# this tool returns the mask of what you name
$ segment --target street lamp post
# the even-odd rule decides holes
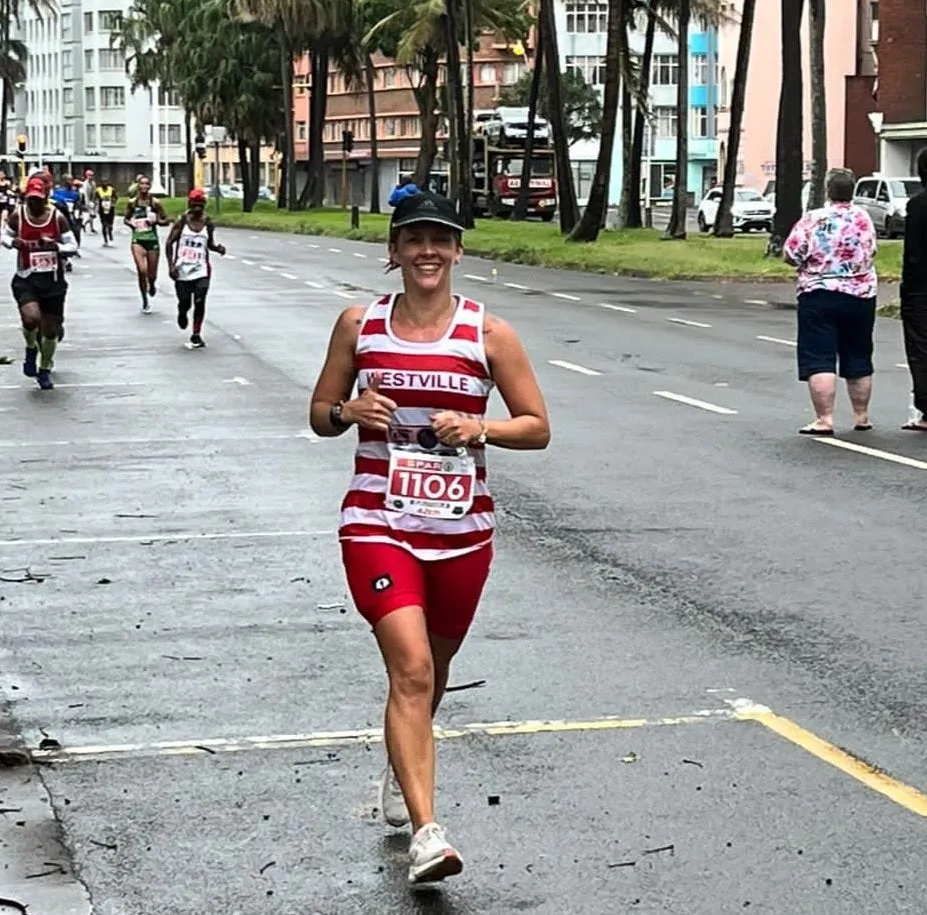
[[[881,136],[884,120],[884,113],[880,112],[872,112],[867,115],[874,132],[876,147],[876,172],[881,171]]]

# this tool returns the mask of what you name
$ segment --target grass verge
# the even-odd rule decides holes
[[[478,220],[477,227],[465,235],[467,253],[492,259],[521,264],[582,271],[673,280],[719,280],[791,282],[795,271],[780,260],[764,257],[765,236],[738,236],[733,239],[717,239],[696,234],[681,242],[663,241],[658,230],[603,231],[595,244],[566,242],[556,225],[530,222],[515,225],[503,220]],[[219,212],[212,200],[209,209],[217,225],[256,230],[309,235],[342,237],[362,241],[386,243],[388,216],[361,213],[360,230],[351,230],[349,211],[327,209],[292,212],[278,210],[274,204],[261,202],[252,213],[242,213],[240,201],[222,200]],[[900,267],[900,242],[882,242],[876,265],[882,281],[897,281]],[[185,202],[176,198],[166,201],[169,214],[181,213]]]

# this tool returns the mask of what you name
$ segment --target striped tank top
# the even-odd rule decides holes
[[[473,505],[464,517],[453,519],[425,518],[390,510],[386,506],[388,469],[392,446],[428,442],[431,414],[446,410],[482,419],[493,387],[483,340],[485,306],[457,295],[457,310],[444,337],[432,343],[401,341],[391,330],[391,316],[398,294],[379,298],[368,307],[360,324],[355,354],[359,393],[365,390],[373,373],[380,376],[380,391],[398,405],[388,433],[359,428],[353,478],[342,505],[339,539],[398,544],[423,560],[438,560],[466,554],[491,542],[494,528],[494,507],[486,482],[485,447],[477,446],[466,449],[477,465]]]

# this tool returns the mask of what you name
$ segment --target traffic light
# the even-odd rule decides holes
[[[24,134],[17,137],[17,156],[20,160],[24,159],[27,145],[27,138]]]
[[[349,153],[353,151],[354,147],[354,136],[352,130],[342,130],[342,151],[345,153]]]
[[[201,160],[205,159],[207,151],[205,139],[200,133],[195,136],[194,146],[196,154]]]

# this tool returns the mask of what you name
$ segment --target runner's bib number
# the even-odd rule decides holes
[[[181,248],[180,255],[181,262],[189,263],[202,263],[206,257],[205,248],[194,245],[186,244]]]
[[[109,213],[111,209],[112,203],[110,199],[105,198],[100,201],[101,208],[103,213]]]
[[[436,455],[415,451],[402,451],[392,450],[389,466],[386,499],[386,508],[402,513],[427,518],[454,520],[464,517],[473,505],[476,474],[475,464],[471,456]]]
[[[41,251],[30,253],[30,265],[33,272],[52,272],[56,270],[58,266],[58,256],[56,252]]]

